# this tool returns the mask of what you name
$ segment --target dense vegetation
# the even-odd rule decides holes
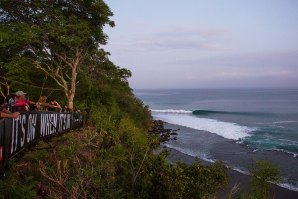
[[[151,116],[147,107],[134,96],[127,80],[132,74],[129,70],[114,65],[109,59],[109,53],[104,51],[100,46],[106,44],[108,36],[102,31],[105,25],[114,26],[114,22],[110,19],[112,13],[107,5],[101,0],[90,0],[20,1],[2,0],[0,4],[0,37],[1,43],[0,48],[1,102],[10,93],[19,89],[29,93],[30,98],[36,102],[41,95],[57,98],[62,104],[66,104],[72,109],[73,105],[82,110],[87,107],[91,109],[92,121],[87,128],[58,137],[46,142],[41,142],[29,151],[18,161],[11,161],[10,169],[4,180],[0,182],[0,197],[5,198],[34,198],[38,197],[59,198],[163,198],[206,197],[212,195],[227,182],[227,178],[224,167],[220,164],[208,167],[195,164],[189,167],[181,163],[174,166],[166,162],[166,154],[154,155],[153,151],[159,146],[159,139],[153,134],[148,133],[151,123]]]
[[[50,140],[43,141],[27,151],[19,160],[12,160],[9,171],[0,183],[0,198],[210,198],[227,183],[226,169],[220,162],[210,166],[204,166],[196,162],[188,166],[182,163],[171,165],[166,161],[167,151],[157,155],[153,152],[159,147],[159,139],[154,133],[148,133],[152,120],[148,107],[135,97],[127,81],[131,74],[129,70],[116,66],[109,58],[109,53],[104,51],[100,46],[106,44],[108,36],[102,31],[105,25],[114,26],[114,22],[110,18],[113,14],[105,3],[101,0],[61,0],[47,1],[41,0],[31,1],[1,0],[0,5],[0,57],[1,103],[8,94],[19,89],[29,93],[30,99],[36,102],[41,95],[56,98],[62,104],[66,104],[72,109],[73,105],[82,110],[89,106],[93,121],[84,129],[78,130]]]
[[[166,160],[166,154],[154,155],[151,150],[157,145],[157,140],[135,126],[135,124],[126,118],[122,118],[117,127],[106,131],[100,131],[93,129],[74,132],[52,139],[49,143],[41,142],[16,163],[12,163],[11,169],[8,173],[5,180],[0,183],[0,195],[4,198],[33,198],[37,197],[54,198],[205,198],[211,196],[228,181],[225,170],[221,164],[216,164],[212,166],[205,166],[195,163],[190,166],[180,163],[176,165],[170,165]]]

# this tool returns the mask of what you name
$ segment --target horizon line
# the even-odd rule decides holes
[[[153,88],[149,88],[145,87],[147,88],[131,88],[134,90],[168,90],[183,89],[187,90],[196,89],[298,89],[298,87],[202,87],[190,88],[186,88],[180,87],[182,88],[172,87],[167,87]]]

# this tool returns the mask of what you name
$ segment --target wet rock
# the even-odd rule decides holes
[[[160,142],[166,142],[170,140],[171,138],[171,136],[176,136],[178,135],[177,131],[181,129],[174,130],[172,129],[166,129],[164,126],[165,122],[164,122],[160,120],[154,120],[152,123],[152,125],[149,131],[149,133],[155,134],[160,136]],[[174,140],[177,140],[177,137],[174,137]]]

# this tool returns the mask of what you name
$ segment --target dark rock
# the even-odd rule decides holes
[[[164,128],[164,124],[166,124],[166,123],[160,120],[155,120],[154,122],[153,120],[151,127],[148,132],[154,134],[159,135],[160,137],[160,142],[166,142],[170,140],[172,135],[178,135],[177,132],[177,131],[181,129],[176,130],[170,129],[166,129]]]

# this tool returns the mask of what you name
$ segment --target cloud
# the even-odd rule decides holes
[[[231,30],[222,28],[195,27],[179,26],[180,27],[155,28],[151,31],[147,26],[146,31],[128,34],[120,36],[109,46],[113,49],[112,54],[116,55],[119,64],[127,66],[132,70],[133,76],[130,80],[133,87],[157,87],[162,87],[166,88],[175,87],[260,87],[273,87],[298,85],[298,50],[281,50],[271,51],[257,47],[248,52],[240,47],[238,50],[225,47],[230,46],[231,36]]]
[[[185,26],[165,27],[159,28],[157,27],[151,28],[147,25],[144,29],[140,30],[140,29],[136,32],[115,37],[111,36],[112,40],[108,44],[107,49],[113,49],[113,51],[124,53],[146,53],[158,50],[159,51],[177,51],[178,53],[191,51],[206,52],[226,52],[231,50],[221,43],[230,32],[228,29],[224,28],[201,27],[195,26]]]
[[[292,75],[291,71],[285,70],[275,69],[272,71],[266,71],[262,72],[258,71],[249,71],[241,72],[237,71],[227,72],[219,72],[219,73],[214,75],[214,78],[224,80],[242,80],[246,79],[265,78],[291,78],[292,76]]]
[[[200,41],[196,39],[191,39],[171,38],[166,38],[164,39],[153,39],[141,40],[137,41],[137,44],[144,47],[151,48],[167,48],[175,50],[189,49],[204,50],[215,50],[219,49],[219,46],[214,45],[216,44],[211,44],[207,42],[203,41]]]
[[[211,56],[190,61],[186,60],[168,63],[164,68],[170,68],[171,65],[171,71],[167,72],[173,77],[174,81],[167,79],[172,81],[173,85],[182,85],[185,87],[289,87],[298,85],[298,59],[297,61],[298,51],[289,51],[287,52],[247,53],[240,53],[228,54],[220,56]],[[179,84],[176,83],[180,80]]]
[[[229,32],[227,29],[221,28],[215,28],[193,27],[188,27],[182,26],[180,27],[172,27],[165,30],[160,30],[151,35],[147,35],[139,36],[135,43],[137,47],[142,47],[146,49],[160,49],[183,50],[189,50],[187,49],[202,51],[224,51],[229,50],[223,46],[221,46],[219,41],[223,36]]]
[[[230,52],[224,54],[219,56],[219,55],[214,56],[212,55],[206,56],[201,58],[197,58],[176,60],[169,61],[168,64],[177,66],[182,65],[186,65],[200,67],[213,67],[215,68],[226,67],[238,69],[245,68],[249,69],[252,68],[266,69],[275,68],[290,68],[298,72],[298,51],[283,51],[281,52],[245,52],[241,53],[235,52],[234,53]]]
[[[221,37],[230,33],[231,32],[229,29],[225,28],[218,28],[206,27],[188,26],[179,26],[171,28],[170,28],[167,30],[159,33],[158,35],[161,36],[172,36],[170,35],[177,36],[192,36],[208,38],[215,37]]]

